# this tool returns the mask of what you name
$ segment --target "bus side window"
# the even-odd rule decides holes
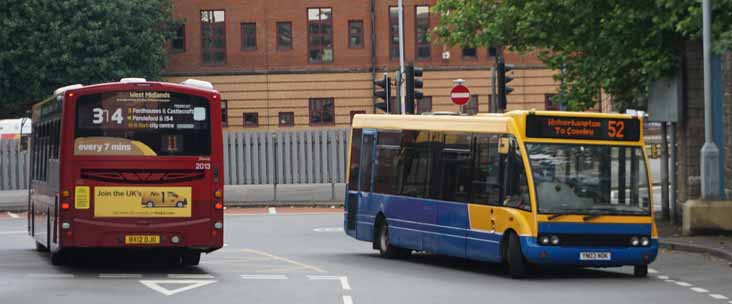
[[[472,135],[468,133],[445,133],[443,149],[439,155],[439,175],[441,182],[442,193],[441,199],[449,201],[462,202],[468,202],[470,194],[473,168],[473,157],[471,149],[472,143]]]
[[[386,131],[379,132],[377,142],[376,150],[377,156],[376,171],[374,175],[374,192],[384,194],[397,194],[398,186],[397,188],[398,173],[397,171],[400,152],[401,136],[401,131]]]
[[[506,156],[507,160],[506,159],[505,195],[503,205],[530,211],[531,207],[529,196],[528,183],[527,181],[525,168],[518,144],[515,139],[511,139],[511,142],[509,152]]]
[[[498,141],[499,137],[496,135],[489,135],[479,134],[475,136],[475,142],[473,150],[474,160],[474,171],[471,185],[472,186],[470,203],[489,205],[498,205],[501,203],[500,196],[502,188],[502,183],[500,177],[501,165],[498,147]]]
[[[429,189],[430,171],[430,150],[429,137],[430,133],[426,131],[404,130],[402,133],[402,140],[398,166],[401,173],[398,183],[397,193],[404,196],[425,198]]]
[[[348,187],[350,191],[358,191],[359,164],[360,160],[360,151],[362,131],[361,129],[353,129],[352,134],[350,152],[349,177],[348,183]]]

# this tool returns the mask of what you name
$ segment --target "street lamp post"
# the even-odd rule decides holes
[[[712,103],[711,88],[712,84],[711,71],[711,0],[703,0],[702,4],[703,14],[703,50],[704,88],[704,107],[705,129],[705,142],[701,150],[701,191],[702,199],[710,200],[719,198],[720,181],[719,174],[719,150],[713,140]]]

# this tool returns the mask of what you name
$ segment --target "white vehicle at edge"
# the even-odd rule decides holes
[[[31,134],[31,118],[17,118],[15,119],[4,119],[0,120],[0,139],[19,139],[23,136]]]

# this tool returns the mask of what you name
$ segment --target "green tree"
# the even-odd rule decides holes
[[[434,10],[440,15],[440,22],[433,30],[441,40],[450,45],[489,46],[505,46],[510,50],[522,52],[535,52],[548,67],[562,72],[554,77],[562,83],[560,87],[562,103],[574,110],[582,110],[594,106],[601,90],[611,95],[616,109],[621,110],[632,108],[644,109],[650,82],[664,76],[668,76],[677,72],[680,66],[684,42],[698,37],[701,29],[701,15],[700,2],[693,0],[648,0],[642,1],[608,0],[439,0]],[[731,50],[732,43],[732,0],[714,0],[714,29],[717,51]]]
[[[56,88],[73,83],[87,84],[112,81],[116,81],[123,77],[144,77],[158,80],[166,62],[164,43],[172,35],[174,22],[171,16],[171,0],[110,0],[106,1],[84,0],[3,0],[1,11],[4,17],[0,21],[0,117],[16,117],[24,114],[32,104],[51,94]]]

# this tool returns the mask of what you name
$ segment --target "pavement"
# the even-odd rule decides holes
[[[630,267],[599,269],[561,269],[542,270],[523,280],[510,279],[502,265],[420,253],[409,258],[392,260],[380,258],[370,243],[355,240],[345,235],[342,229],[343,213],[337,208],[275,208],[273,213],[270,208],[229,208],[226,212],[225,248],[202,257],[198,267],[175,268],[162,265],[151,256],[144,260],[112,253],[92,255],[77,265],[53,267],[48,260],[48,253],[33,251],[33,241],[24,233],[25,223],[23,218],[0,220],[0,303],[37,303],[49,301],[84,304],[99,303],[256,303],[350,304],[381,303],[467,303],[489,299],[493,302],[585,304],[590,300],[593,304],[610,303],[729,303],[732,299],[732,273],[722,260],[701,255],[669,250],[662,250],[652,265],[647,279],[634,278]]]
[[[732,266],[732,234],[703,235],[685,236],[681,233],[681,227],[673,224],[672,222],[658,219],[656,223],[659,235],[659,242],[661,247],[670,250],[678,250],[706,254],[725,260]]]

